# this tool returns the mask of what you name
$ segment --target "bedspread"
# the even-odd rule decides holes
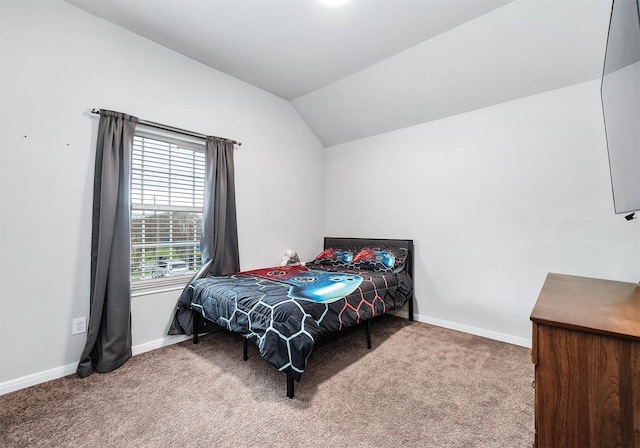
[[[243,272],[227,276],[203,278],[195,281],[184,290],[178,302],[175,318],[186,334],[193,334],[191,310],[195,310],[208,320],[231,331],[239,333],[257,344],[262,357],[276,368],[291,375],[295,380],[299,381],[315,342],[322,335],[349,327],[371,318],[402,307],[410,296],[412,289],[411,278],[404,272],[340,271],[324,266],[312,265],[308,267],[300,266],[276,267]]]

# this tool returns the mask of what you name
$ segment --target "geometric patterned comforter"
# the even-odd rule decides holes
[[[371,318],[402,307],[410,296],[412,289],[411,279],[405,272],[339,271],[328,267],[311,264],[307,266],[276,267],[243,272],[226,276],[201,278],[193,282],[182,294],[178,301],[175,319],[181,331],[189,335],[193,333],[191,309],[197,310],[205,319],[231,331],[239,333],[256,344],[262,357],[279,370],[291,375],[295,380],[299,381],[315,342],[322,335],[356,325]]]

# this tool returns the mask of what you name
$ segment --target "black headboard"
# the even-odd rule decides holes
[[[412,282],[414,282],[414,244],[412,239],[390,239],[368,238],[353,238],[331,237],[324,237],[324,249],[338,247],[346,249],[353,249],[355,250],[375,246],[379,247],[381,246],[407,250],[407,257],[405,261],[404,270],[410,277]],[[413,320],[413,309],[414,295],[412,291],[409,301],[409,320]]]

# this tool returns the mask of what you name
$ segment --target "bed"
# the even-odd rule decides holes
[[[286,374],[287,397],[294,398],[294,381],[300,381],[315,343],[322,336],[358,325],[365,326],[367,345],[371,349],[370,324],[374,317],[408,306],[408,318],[413,321],[413,241],[392,239],[324,238],[324,250],[306,265],[278,266],[241,272],[223,276],[209,276],[205,267],[193,277],[178,299],[173,323],[169,333],[193,335],[193,342],[198,344],[198,334],[220,327],[244,336],[244,359],[247,360],[247,342],[251,341],[257,345],[261,356],[269,363]]]

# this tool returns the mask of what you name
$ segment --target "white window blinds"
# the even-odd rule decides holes
[[[183,141],[172,136],[150,134],[136,130],[132,155],[131,190],[132,217],[131,254],[131,281],[138,282],[159,279],[154,282],[168,283],[169,278],[185,282],[178,277],[190,275],[201,266],[200,247],[205,167],[204,142],[198,143]]]

